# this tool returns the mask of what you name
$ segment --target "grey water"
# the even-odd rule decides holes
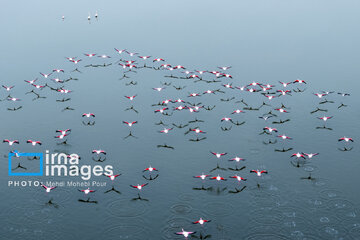
[[[80,1],[3,1],[1,16],[1,85],[15,86],[10,92],[0,89],[0,100],[10,95],[22,100],[16,103],[5,100],[0,102],[0,139],[20,140],[20,145],[1,144],[0,191],[0,239],[173,239],[185,239],[174,234],[182,229],[196,232],[190,239],[237,239],[360,239],[359,148],[359,52],[360,34],[358,28],[360,3],[355,1],[150,1]],[[79,154],[83,165],[113,165],[115,174],[122,173],[113,183],[105,176],[92,176],[91,181],[105,182],[107,186],[90,186],[97,191],[88,195],[96,203],[84,203],[77,200],[89,198],[77,190],[83,187],[58,187],[47,194],[42,187],[8,187],[9,181],[82,181],[81,177],[8,176],[8,153],[13,150],[24,152],[59,152]],[[125,71],[117,64],[119,60],[135,60],[140,68],[144,63],[140,58],[117,53],[114,48],[151,56],[146,65],[159,66],[152,58],[161,57],[174,66],[181,64],[189,70],[219,70],[217,66],[233,66],[227,71],[233,78],[219,78],[216,83],[196,82],[191,79],[165,78],[166,75],[186,76],[179,70],[170,71],[141,68],[125,74],[131,78],[121,79]],[[290,82],[302,78],[307,84],[292,84],[286,88],[292,90],[298,87],[306,91],[268,100],[262,94],[224,88],[222,84],[230,83],[235,87],[257,82],[275,85],[274,89],[284,89],[278,81]],[[167,99],[178,99],[215,107],[211,112],[201,108],[197,114],[186,110],[172,112],[175,103],[168,104],[170,117],[153,111],[164,106],[151,106]],[[35,91],[46,98],[35,99],[32,86],[23,81],[37,78],[36,84],[71,89],[71,93],[63,95],[47,88]],[[158,133],[163,127],[154,124],[162,120],[170,128],[173,124],[186,124],[195,118],[205,120],[181,129],[175,127],[167,134]],[[29,169],[15,172],[38,171],[38,161],[21,157],[13,161],[13,168],[19,163]],[[55,130],[72,128],[67,145],[58,145]],[[188,141],[197,137],[195,133],[184,134],[189,127],[198,127],[206,132],[206,139],[198,142]],[[241,98],[251,107],[258,107],[264,102],[272,105],[242,114],[230,114],[236,109],[244,109]],[[304,161],[297,167],[292,153],[320,153],[312,159]],[[150,165],[157,168],[159,176],[151,182],[143,178],[143,170]],[[227,181],[200,180],[192,177],[203,173],[225,177]],[[105,162],[94,162],[92,149],[104,149],[107,153]],[[95,112],[95,126],[84,126],[82,113]],[[202,93],[208,89],[226,92],[190,98],[189,93]],[[128,186],[147,183],[140,195],[146,200],[135,200],[139,191]],[[316,129],[324,123],[316,117],[334,116],[325,123],[332,130]],[[121,121],[139,121],[130,130],[135,137],[125,138],[130,128]],[[49,73],[56,68],[64,69],[65,73],[54,73],[47,80],[38,72]],[[278,133],[259,135],[266,126],[278,128]],[[78,78],[62,85],[49,80],[56,77],[61,79]],[[279,115],[266,121],[258,117],[270,111]],[[269,172],[258,179],[251,169],[265,169]],[[212,220],[203,227],[191,223],[201,218]],[[85,57],[84,53],[106,54],[112,58]],[[238,126],[221,120],[224,116],[245,124]],[[25,143],[29,139],[39,140],[44,144],[33,147]],[[321,99],[313,95],[322,91],[335,91]],[[337,142],[342,136],[353,137],[354,143]],[[240,183],[228,177],[237,174],[248,180]],[[290,113],[278,113],[275,109],[283,103]],[[228,161],[235,156],[247,159],[238,164]],[[228,153],[218,160],[209,151]],[[172,83],[160,92],[152,90],[166,83]],[[82,59],[77,65],[68,61],[66,57]],[[292,140],[279,140],[278,134],[287,134]],[[289,122],[277,125],[271,122],[289,118]],[[273,150],[292,147],[291,151],[282,153]],[[203,79],[214,80],[213,74],[205,73]],[[70,101],[63,103],[55,101],[68,96]],[[329,111],[311,114],[318,107]],[[174,149],[157,148],[163,144],[171,145]],[[209,172],[218,165],[226,169]],[[84,67],[105,64],[113,64],[106,67]],[[133,105],[138,112],[124,110]],[[125,96],[138,95],[132,102]],[[244,186],[244,192],[230,193]],[[6,110],[22,105],[19,111]],[[187,86],[182,90],[177,90],[172,86]],[[119,191],[106,193],[112,186]],[[325,99],[335,103],[318,104]],[[62,111],[68,105],[76,110]],[[240,172],[227,169],[244,167]],[[338,92],[350,93],[345,97],[339,96]],[[264,145],[270,139],[278,143]],[[230,102],[219,100],[234,97]],[[353,150],[340,151],[344,146]],[[138,85],[126,85],[132,80]],[[342,102],[348,107],[338,108]],[[203,186],[209,190],[195,190]],[[222,132],[221,127],[232,128]],[[97,10],[99,18],[93,17]],[[47,204],[51,198],[54,204]]]

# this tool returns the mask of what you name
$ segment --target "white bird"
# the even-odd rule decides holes
[[[177,232],[174,234],[178,235],[182,235],[186,238],[187,238],[191,235],[197,232],[191,232],[185,231],[183,228],[181,232]]]
[[[83,190],[78,189],[78,191],[82,192],[86,195],[90,193],[95,192],[95,190],[90,190],[88,187],[87,189],[83,189]]]
[[[48,193],[52,190],[56,188],[56,186],[54,187],[48,187],[42,184],[41,185],[46,191]]]

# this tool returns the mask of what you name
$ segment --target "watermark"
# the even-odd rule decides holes
[[[100,165],[80,165],[80,157],[75,153],[68,155],[64,153],[49,153],[49,150],[46,150],[45,155],[45,162],[43,153],[20,153],[16,151],[9,153],[9,176],[60,176],[81,177],[84,181],[90,180],[92,176],[113,175],[113,165],[107,165],[104,166]],[[20,157],[22,156],[31,157],[35,157],[39,158],[39,162],[40,172],[13,172],[11,167],[12,165],[12,159],[15,157]]]
[[[12,151],[14,152],[10,152],[8,156],[8,175],[11,176],[43,176],[43,153],[20,153],[17,151]],[[26,157],[39,157],[39,162],[40,168],[39,172],[13,172],[11,167],[12,165],[12,158],[16,156],[17,157],[25,156]]]
[[[42,185],[43,184],[49,187],[83,187],[81,188],[90,187],[103,187],[107,185],[107,183],[106,182],[96,181],[52,181],[24,180],[19,181],[13,180],[9,180],[8,183],[8,187],[38,187]]]

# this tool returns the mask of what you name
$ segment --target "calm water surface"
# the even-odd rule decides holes
[[[16,86],[10,93],[12,97],[22,98],[21,102],[0,101],[0,138],[5,139],[19,139],[20,145],[0,144],[3,166],[0,170],[0,206],[2,222],[0,229],[0,239],[183,239],[173,233],[183,229],[196,232],[194,239],[211,234],[211,239],[360,239],[359,162],[358,94],[359,58],[359,1],[181,1],[140,1],[132,2],[64,1],[56,3],[45,1],[6,1],[0,19],[2,24],[1,67],[0,84]],[[94,186],[90,198],[98,204],[82,203],[77,199],[88,199],[74,187],[59,187],[48,194],[40,187],[8,187],[8,180],[57,181],[81,181],[80,177],[9,177],[7,171],[7,153],[15,149],[21,152],[55,152],[76,153],[81,156],[80,164],[114,165],[115,173],[123,174],[113,182],[103,176],[91,178],[107,186]],[[117,63],[119,59],[136,60],[138,66],[144,65],[141,59],[124,54],[119,56],[113,48],[124,49],[144,55],[163,58],[172,65],[181,64],[189,70],[218,70],[217,66],[233,66],[227,71],[234,79],[218,78],[222,82],[208,83],[186,79],[164,78],[169,72],[144,68],[126,74],[131,78],[120,80],[124,71]],[[305,89],[304,93],[295,93],[268,101],[262,94],[224,88],[222,84],[230,83],[234,86],[244,86],[254,81],[276,85],[275,89],[283,89],[279,82],[290,82],[298,78],[306,80],[307,85],[291,85],[285,89]],[[153,111],[163,106],[151,106],[163,100],[177,98],[207,106],[217,106],[211,111],[201,110],[197,114],[184,110],[167,117]],[[71,89],[71,101],[63,103],[55,101],[63,96],[47,88],[36,91],[47,99],[34,99],[34,94],[24,94],[33,88],[23,81],[39,78],[36,83]],[[181,129],[175,128],[168,134],[159,134],[163,126],[154,125],[161,120],[167,124],[185,124],[196,118],[205,120]],[[62,68],[66,73],[54,73],[50,78],[79,78],[60,85],[42,77],[38,72],[49,73],[55,68]],[[290,155],[297,152],[321,153],[297,167]],[[56,129],[73,129],[66,145],[58,145],[54,138]],[[265,126],[273,127],[294,139],[284,141],[272,135],[260,134]],[[282,105],[289,108],[287,114],[283,113],[266,121],[258,117]],[[189,127],[198,127],[206,132],[207,139],[199,142],[191,142],[197,135],[193,133],[183,135]],[[159,169],[159,177],[152,181],[144,180],[142,170],[150,165]],[[259,107],[264,101],[272,106],[262,106],[260,110],[231,115],[232,110],[244,108],[241,99],[254,108]],[[203,173],[228,178],[226,182],[202,181],[192,177]],[[138,193],[128,185],[149,182],[140,195],[149,201],[131,201]],[[99,163],[92,161],[91,149],[104,149],[107,153],[105,162]],[[20,162],[29,171],[37,169],[37,160],[30,161],[23,157],[13,162],[13,168]],[[88,112],[96,113],[95,126],[84,126],[81,115]],[[336,91],[324,98],[335,103],[318,104],[322,100],[312,94],[323,91]],[[209,89],[219,89],[226,92],[189,98],[190,93],[201,93]],[[121,121],[138,121],[131,133],[138,138],[123,138],[129,134],[129,128]],[[324,115],[333,117],[325,125],[333,130],[315,129],[324,124],[318,118]],[[82,53],[108,54],[110,59],[88,58]],[[248,171],[252,169],[266,169],[269,173],[260,178]],[[191,223],[200,217],[213,220],[203,227]],[[31,147],[25,140],[34,138],[43,141],[43,146]],[[246,123],[240,126],[220,121],[224,117],[232,117],[234,121]],[[345,144],[336,140],[344,136],[354,137],[354,143]],[[239,184],[229,177],[236,173],[248,180]],[[242,157],[247,160],[237,165],[227,160],[236,156]],[[76,66],[64,57],[76,57],[83,60]],[[151,88],[163,86],[164,82],[172,84],[159,93]],[[276,125],[271,122],[288,118],[292,120],[284,124]],[[218,160],[210,151],[228,153]],[[166,143],[176,149],[157,148],[157,145]],[[292,147],[292,151],[280,153],[273,150]],[[106,67],[84,67],[104,63],[113,65]],[[6,109],[23,105],[21,110],[13,112]],[[318,107],[329,111],[309,114]],[[1,99],[6,98],[8,94],[3,88],[0,92]],[[353,147],[352,151],[342,152],[337,148]],[[103,193],[113,187],[121,193]],[[203,78],[207,80],[216,79],[208,72]],[[244,166],[244,170],[236,172],[228,169]],[[246,190],[235,194],[231,192],[244,186]],[[125,96],[138,95],[133,101],[126,100]],[[174,70],[173,75],[184,76],[180,70]],[[138,112],[124,111],[132,105]],[[226,169],[209,172],[218,165]],[[73,107],[74,111],[61,111],[67,106]],[[346,97],[339,96],[337,92],[351,93]],[[177,90],[172,86],[187,86],[182,90]],[[179,104],[171,103],[169,112]],[[264,145],[269,139],[278,143]],[[148,60],[148,66],[160,66]],[[45,204],[51,199],[57,206]],[[341,102],[349,106],[338,109]],[[99,15],[98,19],[93,18],[96,10]],[[221,127],[232,128],[222,132]],[[128,85],[131,80],[138,85]],[[89,11],[92,19],[87,21]],[[81,72],[72,72],[77,67]],[[202,187],[210,190],[195,190]]]

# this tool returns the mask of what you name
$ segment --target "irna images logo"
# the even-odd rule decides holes
[[[49,154],[49,150],[46,150],[45,157],[45,167],[44,164],[44,153],[22,153],[15,151],[9,153],[9,171],[8,169],[9,176],[68,176],[75,177],[80,176],[84,180],[89,180],[93,176],[100,176],[104,174],[109,175],[113,175],[113,165],[107,165],[103,166],[99,165],[80,165],[80,157],[75,153],[68,155],[64,153],[55,153]],[[13,172],[13,169],[11,167],[13,158],[23,157],[21,156],[30,157],[37,157],[39,160],[39,165],[40,169],[39,172]]]
[[[15,151],[10,152],[8,156],[8,175],[11,176],[43,176],[43,153],[21,153],[15,150]],[[38,157],[39,159],[39,172],[13,172],[12,169],[12,158],[17,157],[15,158],[22,157],[22,156],[29,157]]]

